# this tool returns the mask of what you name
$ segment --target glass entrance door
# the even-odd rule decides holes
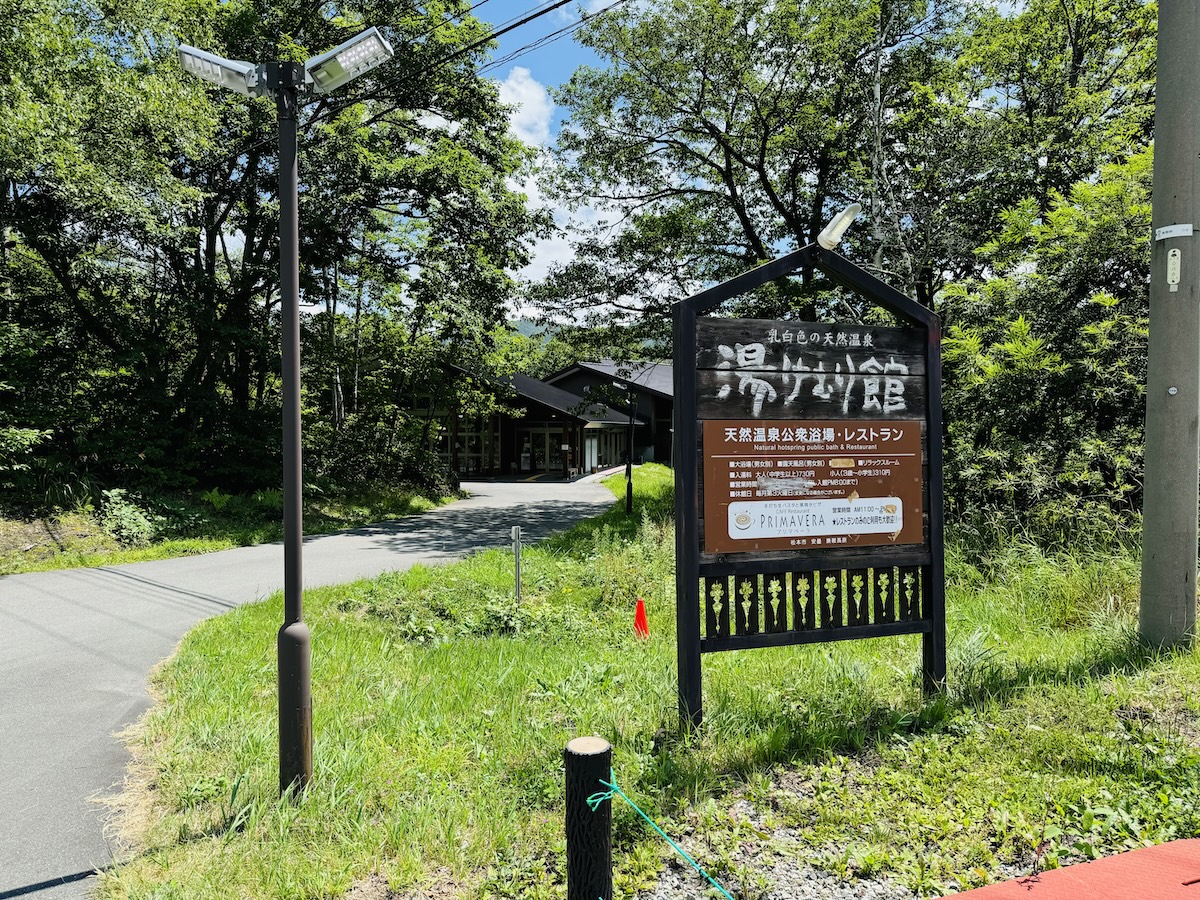
[[[545,434],[536,432],[532,434],[532,471],[545,471],[546,457]]]
[[[563,453],[562,446],[567,439],[562,428],[552,427],[534,427],[517,429],[518,456],[520,472],[561,472],[563,468]]]

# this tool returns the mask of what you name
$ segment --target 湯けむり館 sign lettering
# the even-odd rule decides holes
[[[697,396],[699,418],[790,418],[823,419],[862,418],[923,419],[926,407],[925,360],[922,334],[914,330],[850,324],[790,323],[765,320],[700,319],[697,323]]]

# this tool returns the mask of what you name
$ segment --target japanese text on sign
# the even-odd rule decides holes
[[[702,320],[697,322],[697,396],[701,419],[801,419],[922,418],[925,405],[925,361],[920,336],[908,329],[848,324],[803,323],[766,320]]]
[[[922,518],[921,429],[919,422],[879,420],[864,424],[815,421],[741,422],[715,420],[704,422],[704,470],[705,548],[708,552],[744,552],[826,546],[919,543],[923,540]]]

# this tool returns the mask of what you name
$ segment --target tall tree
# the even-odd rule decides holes
[[[271,8],[266,19],[254,4],[220,4],[212,6],[207,45],[238,59],[303,58],[338,43],[367,24],[380,24],[398,49],[396,60],[303,109],[301,123],[302,171],[301,224],[304,293],[336,315],[343,289],[354,295],[356,304],[383,305],[404,324],[410,350],[427,334],[448,347],[485,343],[489,328],[501,317],[512,284],[505,272],[525,261],[525,240],[538,224],[506,182],[524,162],[524,149],[507,134],[507,121],[493,85],[474,74],[484,50],[461,51],[487,34],[482,23],[465,15],[466,3],[436,4],[421,13],[395,2],[340,5],[337,16],[305,6]],[[234,413],[275,402],[268,374],[273,351],[266,337],[274,302],[276,208],[262,199],[272,196],[274,162],[260,135],[270,132],[273,110],[269,102],[246,104],[237,98],[225,102],[219,151],[197,165],[208,186],[207,202],[198,221],[202,250],[194,290],[209,291],[214,280],[226,283],[223,314],[206,330],[212,343],[235,342],[236,346],[216,354],[228,371],[197,370],[197,379],[229,383]],[[395,403],[401,403],[424,356],[398,361]],[[232,229],[243,237],[241,254],[231,258],[219,241]],[[320,372],[305,378],[324,387],[330,373]],[[252,369],[261,379],[253,392],[246,378]],[[398,422],[394,406],[385,418]],[[395,448],[391,437],[381,447]]]
[[[1044,213],[1034,197],[1006,211],[997,237],[980,250],[990,277],[947,288],[940,310],[946,323],[947,496],[957,516],[1025,525],[1036,538],[1067,542],[1085,536],[1110,539],[1116,522],[1140,509],[1148,316],[1150,198],[1152,153],[1146,149],[1125,163],[1105,167],[1097,178],[1077,182],[1068,193],[1051,192]]]
[[[604,300],[636,321],[661,322],[668,301],[816,238],[831,209],[859,195],[864,179],[863,143],[875,120],[874,88],[880,76],[891,86],[915,56],[936,56],[955,9],[947,2],[890,2],[884,15],[877,0],[809,0],[718,2],[714,0],[671,0],[597,17],[581,39],[607,59],[608,68],[580,68],[557,98],[571,109],[571,123],[562,131],[554,183],[561,198],[598,205],[610,219],[578,242],[576,262],[552,274],[546,293],[571,297],[583,308]]]
[[[563,200],[600,207],[608,219],[577,240],[575,261],[556,270],[538,292],[543,298],[571,298],[585,310],[662,335],[668,301],[814,239],[831,214],[850,199],[865,202],[864,221],[847,236],[848,247],[901,289],[928,297],[945,284],[980,272],[976,249],[998,225],[1000,211],[1032,195],[1044,210],[1051,197],[1106,162],[1121,161],[1149,139],[1155,4],[1140,0],[1033,0],[1016,10],[996,3],[792,0],[784,3],[672,0],[598,17],[581,38],[606,59],[608,68],[581,68],[557,98],[571,110],[552,180]],[[783,290],[788,307],[810,315],[820,281]],[[780,309],[778,288],[745,309],[754,314]]]
[[[20,336],[17,355],[0,347],[0,379],[12,387],[0,397],[0,416],[51,436],[41,447],[67,471],[103,460],[110,468],[158,468],[165,438],[155,424],[170,407],[169,373],[181,339],[163,262],[153,249],[180,237],[178,208],[195,202],[198,193],[171,172],[171,157],[196,150],[208,125],[204,110],[185,106],[177,67],[162,66],[162,23],[144,9],[115,7],[107,19],[89,5],[62,1],[3,0],[1,13],[12,30],[0,60],[0,102],[7,111],[0,124],[0,222],[5,234],[3,322]]]
[[[42,354],[25,366],[42,386],[36,410],[20,409],[26,428],[54,427],[47,458],[110,479],[150,486],[190,477],[235,488],[272,479],[278,417],[276,161],[273,102],[230,95],[182,75],[173,57],[176,40],[250,60],[304,59],[339,43],[368,25],[378,25],[398,49],[395,61],[304,107],[301,114],[302,291],[306,302],[323,304],[333,318],[348,295],[358,310],[381,308],[409,334],[446,346],[485,346],[513,287],[507,272],[521,265],[539,221],[507,183],[526,161],[525,149],[511,136],[494,86],[475,74],[487,46],[466,50],[487,34],[462,1],[430,4],[422,12],[398,1],[310,4],[201,0],[176,8],[145,0],[104,4],[4,0],[27,40],[0,63],[16,115],[0,127],[0,172],[6,188],[0,218],[16,245],[6,258],[13,299],[0,318],[41,339]],[[399,403],[421,355],[400,364],[393,390]],[[330,373],[306,368],[305,379],[318,406]],[[18,408],[12,393],[0,396],[0,411]],[[0,358],[0,382],[14,383]]]

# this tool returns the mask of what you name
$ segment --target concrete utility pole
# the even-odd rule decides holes
[[[1192,645],[1196,621],[1198,455],[1200,448],[1200,234],[1196,234],[1200,166],[1200,5],[1193,0],[1163,0],[1159,3],[1149,343],[1145,458],[1143,559],[1139,632],[1145,642],[1157,646]]]

